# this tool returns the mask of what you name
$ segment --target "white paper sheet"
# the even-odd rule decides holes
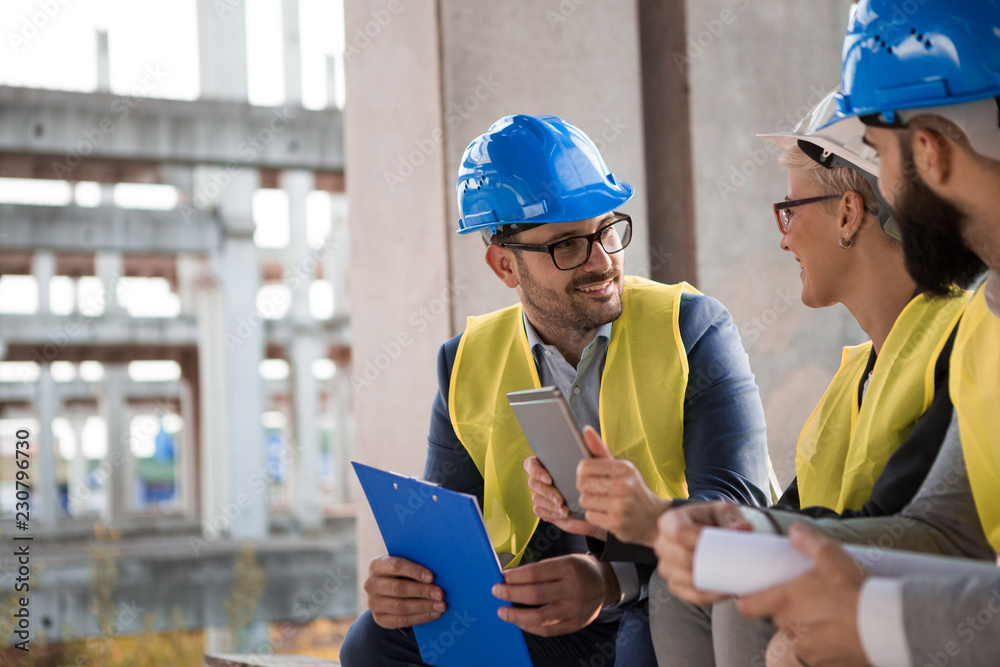
[[[694,557],[693,576],[695,587],[702,591],[733,595],[746,595],[762,591],[788,581],[812,569],[811,559],[796,549],[787,537],[705,527],[700,534]],[[860,564],[875,576],[900,576],[908,574],[951,575],[996,574],[997,565],[980,561],[853,545],[844,545],[846,551]]]

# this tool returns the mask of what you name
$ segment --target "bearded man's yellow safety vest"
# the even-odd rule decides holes
[[[822,506],[836,511],[859,510],[868,499],[889,458],[905,440],[934,400],[935,368],[940,354],[969,301],[969,294],[947,299],[933,299],[921,294],[911,300],[897,318],[874,365],[863,403],[858,405],[859,386],[872,348],[872,342],[844,348],[840,368],[801,432],[796,454],[796,472],[801,507]]]
[[[647,485],[662,498],[686,497],[685,464],[683,449],[683,410],[689,367],[678,325],[681,293],[699,293],[687,284],[665,285],[634,277],[626,277],[622,297],[622,315],[613,323],[599,394],[600,431],[614,456],[631,460],[642,473]],[[506,392],[540,387],[540,380],[523,325],[521,304],[483,316],[470,318],[460,341],[450,379],[449,414],[456,434],[484,478],[483,515],[495,551],[514,555],[507,567],[518,565],[539,522],[532,512],[531,493],[521,464],[532,452],[506,399]]]
[[[973,298],[959,327],[951,359],[950,376],[950,392],[957,418],[965,462],[976,507],[984,531],[993,548],[1000,551],[1000,319],[988,309],[983,286]]]

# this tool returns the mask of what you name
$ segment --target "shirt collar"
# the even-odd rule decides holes
[[[522,309],[522,317],[529,347],[533,352],[540,348],[543,349],[550,347],[556,347],[548,345],[541,340],[533,326],[531,325]],[[610,340],[613,322],[609,322],[599,328],[594,340],[586,347],[590,347],[596,340],[601,339],[606,341]]]

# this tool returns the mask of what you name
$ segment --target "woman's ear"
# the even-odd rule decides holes
[[[864,219],[866,212],[863,197],[856,191],[850,190],[845,193],[840,202],[840,226],[839,233],[841,237],[846,243],[852,239],[859,229]]]
[[[518,286],[519,282],[515,264],[512,260],[512,253],[495,244],[491,244],[486,248],[485,260],[488,265],[507,287],[514,288]]]

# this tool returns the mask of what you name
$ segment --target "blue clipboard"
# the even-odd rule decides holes
[[[372,510],[389,554],[409,559],[430,569],[435,575],[434,583],[444,591],[447,610],[438,620],[412,627],[425,663],[441,667],[531,667],[532,663],[520,628],[498,619],[497,609],[511,604],[493,597],[492,586],[504,582],[499,562],[489,540],[477,500],[474,496],[445,489],[429,483],[352,462]]]

